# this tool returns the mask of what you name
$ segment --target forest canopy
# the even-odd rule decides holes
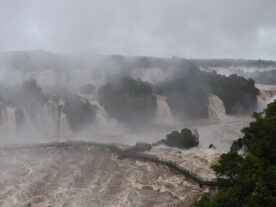
[[[276,206],[276,126],[276,100],[273,103],[269,104],[266,110],[262,113],[255,113],[254,116],[256,120],[242,130],[244,134],[242,138],[234,142],[229,152],[225,154],[222,154],[217,164],[213,166],[221,186],[232,186],[230,187],[220,187],[218,194],[212,197],[205,195],[193,206],[196,207],[265,207],[272,207]],[[241,156],[242,149],[244,152]]]

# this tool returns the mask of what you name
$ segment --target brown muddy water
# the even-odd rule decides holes
[[[72,148],[51,148],[29,149],[6,151],[0,151],[0,207],[66,207],[123,206],[141,206],[145,207],[160,206],[189,206],[199,197],[203,190],[207,191],[211,189],[201,189],[195,184],[178,173],[171,170],[164,166],[153,163],[131,160],[130,159],[118,160],[116,155],[108,151],[94,147],[85,147],[80,149]],[[156,150],[160,151],[160,147]]]

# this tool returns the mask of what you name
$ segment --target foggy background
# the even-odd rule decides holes
[[[155,141],[163,137],[170,131],[185,127],[196,127],[193,119],[205,119],[207,124],[222,123],[228,128],[228,124],[232,125],[233,115],[248,114],[257,109],[262,109],[275,94],[268,90],[260,94],[253,81],[244,78],[255,78],[258,84],[276,84],[276,62],[258,59],[275,59],[276,28],[274,7],[276,4],[271,0],[264,2],[247,0],[227,2],[219,0],[209,1],[159,1],[155,0],[143,1],[71,0],[29,0],[21,1],[17,0],[5,1],[0,0],[0,71],[0,128],[6,132],[9,139],[21,137],[26,131],[26,137],[30,137],[30,132],[34,131],[33,137],[62,138],[88,136],[94,138],[110,137],[111,141],[119,137],[119,142],[139,140]],[[231,136],[245,124],[237,124],[230,133]],[[129,129],[134,132],[135,137],[131,139]],[[213,58],[238,58],[233,60],[224,59],[218,60]],[[108,132],[108,135],[98,136],[103,132]],[[208,60],[188,58],[212,58]],[[207,125],[199,123],[199,128]],[[256,70],[263,73],[253,74]],[[231,74],[238,74],[244,77],[239,77]],[[156,129],[145,123],[151,123]],[[213,136],[212,133],[206,140]]]
[[[235,0],[231,1],[221,0],[204,1],[194,0],[175,0],[171,1],[149,0],[132,1],[124,0],[49,0],[45,1],[39,0],[0,0],[0,51],[23,50],[44,50],[62,53],[139,55],[162,56],[180,56],[190,58],[249,58],[276,59],[276,14],[275,10],[276,4],[275,0]]]
[[[0,203],[0,207],[13,206],[138,206],[185,206],[207,190],[166,168],[157,165],[123,158],[135,157],[135,153],[145,142],[153,145],[148,155],[160,158],[162,162],[169,160],[168,166],[176,167],[171,161],[207,180],[215,178],[210,166],[217,161],[219,154],[228,151],[233,141],[243,136],[241,129],[252,121],[251,114],[255,111],[262,111],[268,103],[276,99],[276,61],[267,61],[262,59],[276,60],[276,25],[275,0],[201,0],[48,0],[0,0]],[[73,147],[79,141],[89,141],[104,143],[117,143],[125,153],[115,149],[113,144],[107,146],[111,151],[89,146]],[[138,142],[137,148],[131,148]]]

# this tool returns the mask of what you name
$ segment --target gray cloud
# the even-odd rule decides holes
[[[224,57],[237,58],[255,58],[276,59],[276,0],[270,0],[209,0],[139,0],[133,1],[123,0],[15,0],[0,0],[0,50],[25,50],[42,49],[56,52],[73,53],[114,54],[137,55],[170,56],[220,58]]]

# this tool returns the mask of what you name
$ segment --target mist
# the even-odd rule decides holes
[[[61,53],[80,54],[101,54],[108,55],[112,54],[131,55],[158,56],[166,57],[177,56],[189,58],[232,58],[275,59],[275,46],[276,42],[275,35],[275,1],[269,0],[264,3],[258,0],[228,1],[215,0],[211,2],[185,0],[165,1],[160,2],[156,0],[131,2],[124,0],[107,1],[92,0],[94,1],[82,0],[77,2],[71,0],[45,1],[25,0],[24,2],[17,0],[6,1],[2,0],[0,4],[0,23],[1,27],[0,50],[4,51],[25,50],[44,50]]]
[[[171,131],[186,127],[200,129],[211,124],[217,124],[227,116],[245,115],[248,116],[259,107],[258,97],[260,92],[255,86],[254,81],[238,76],[233,75],[228,77],[208,71],[217,65],[216,60],[200,60],[176,58],[161,58],[140,56],[104,55],[69,55],[40,51],[27,51],[23,52],[2,52],[0,56],[1,62],[1,128],[3,132],[2,143],[46,142],[60,140],[80,139],[112,143],[124,143],[133,144],[140,140],[152,143],[164,138]],[[226,71],[234,65],[248,68],[258,67],[259,61],[252,61],[226,60],[216,66],[224,67]],[[271,69],[276,63],[272,61],[264,61],[264,68]],[[206,147],[213,135],[211,133],[201,141]],[[241,127],[239,124],[230,134]]]
[[[120,0],[0,0],[0,206],[6,207],[15,206],[33,207],[54,206],[190,206],[197,201],[210,204],[234,202],[238,205],[244,201],[255,204],[273,201],[275,191],[269,179],[274,171],[273,139],[275,130],[273,123],[276,95],[276,0],[270,0],[214,0],[210,1],[190,0],[142,0],[138,1]]]

